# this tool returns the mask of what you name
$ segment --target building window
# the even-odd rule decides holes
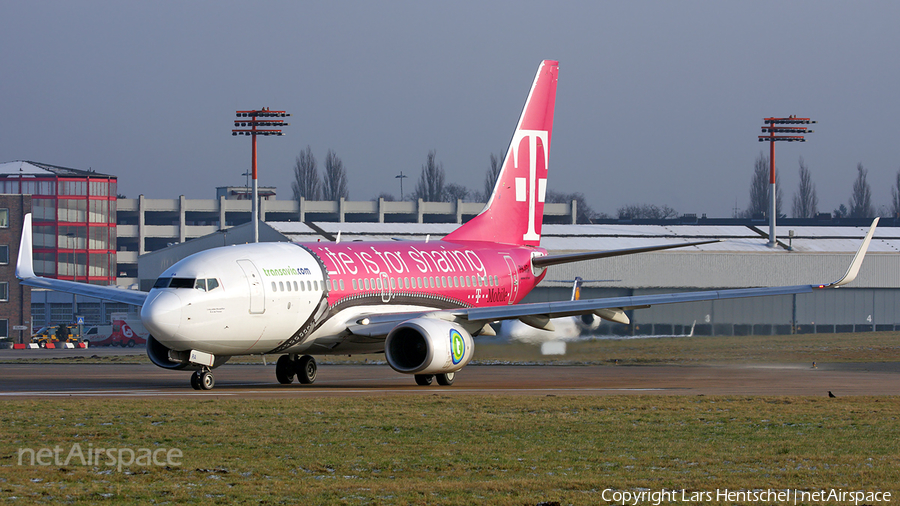
[[[8,319],[0,319],[0,338],[5,338],[9,337],[9,323]]]
[[[2,208],[0,211],[0,228],[9,228],[9,208]]]
[[[7,282],[0,282],[0,301],[8,301],[9,299],[9,294],[8,289],[9,283]]]
[[[7,265],[9,262],[9,245],[0,245],[0,265]]]

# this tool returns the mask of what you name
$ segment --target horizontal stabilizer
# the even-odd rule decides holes
[[[688,243],[670,244],[635,248],[577,253],[536,257],[532,259],[532,263],[535,268],[543,268],[555,265],[611,257],[627,255],[671,249],[715,243],[724,241],[718,239]]]

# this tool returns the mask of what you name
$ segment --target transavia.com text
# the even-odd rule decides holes
[[[682,502],[699,502],[762,503],[771,504],[775,503],[788,504],[833,502],[858,505],[862,504],[891,503],[892,492],[834,489],[807,490],[789,489],[732,490],[726,489],[717,489],[713,491],[667,490],[652,491],[648,490],[636,490],[628,491],[605,489],[602,492],[602,500],[618,504],[635,506],[647,504],[658,506],[663,503]]]
[[[120,473],[124,467],[137,466],[168,466],[173,467],[181,465],[182,451],[176,448],[150,448],[94,448],[92,443],[83,448],[78,442],[67,449],[57,445],[52,448],[40,448],[36,450],[31,448],[18,448],[18,466],[48,466],[52,465],[59,466],[66,465],[101,466],[116,467]]]

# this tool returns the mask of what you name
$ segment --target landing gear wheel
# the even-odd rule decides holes
[[[284,384],[289,384],[292,382],[295,373],[294,368],[294,364],[289,355],[281,355],[276,362],[276,377],[279,383]]]
[[[415,380],[418,386],[429,386],[433,383],[434,376],[429,374],[415,374]]]
[[[199,374],[199,385],[202,390],[210,390],[214,387],[215,383],[214,377],[212,373],[208,371],[204,371]]]
[[[315,360],[312,356],[306,355],[300,358],[296,363],[296,373],[299,383],[304,384],[311,384],[315,382],[317,374],[317,365]]]
[[[449,372],[451,373],[439,374],[435,376],[439,385],[444,386],[450,386],[453,384],[455,377],[455,372]]]
[[[192,373],[190,380],[191,387],[195,390],[200,390],[201,388],[199,376],[199,371],[196,371]]]

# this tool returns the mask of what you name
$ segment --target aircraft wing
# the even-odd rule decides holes
[[[32,231],[32,217],[30,213],[25,216],[23,224],[23,230],[16,267],[16,277],[20,280],[21,284],[37,288],[44,288],[62,292],[88,296],[138,306],[142,306],[148,294],[144,292],[109,286],[103,286],[71,281],[46,278],[38,276],[34,273],[33,264]]]

